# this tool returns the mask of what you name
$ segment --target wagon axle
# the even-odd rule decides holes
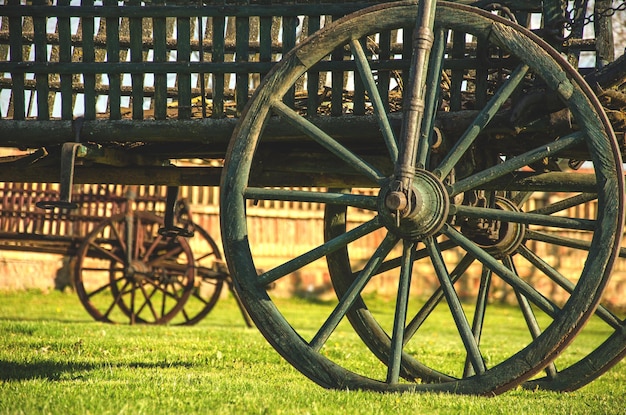
[[[418,169],[411,183],[411,188],[403,191],[392,190],[388,187],[383,187],[379,194],[379,211],[383,222],[388,229],[399,236],[408,238],[415,241],[434,235],[440,231],[448,216],[449,206],[449,196],[442,181],[426,170]]]

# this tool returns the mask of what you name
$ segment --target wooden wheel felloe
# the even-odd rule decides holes
[[[497,87],[458,132],[445,123],[446,114],[436,114],[436,94],[426,95],[422,136],[429,138],[433,120],[444,136],[436,151],[424,139],[419,143],[411,189],[402,189],[404,200],[390,183],[403,149],[396,142],[393,116],[388,116],[372,73],[382,69],[367,60],[359,39],[386,31],[414,26],[417,7],[412,1],[375,6],[336,22],[292,50],[268,76],[247,107],[230,144],[222,180],[222,231],[227,262],[243,301],[257,326],[280,354],[305,375],[324,387],[401,391],[435,390],[459,393],[490,394],[502,392],[531,377],[557,356],[573,339],[598,302],[618,248],[622,226],[623,192],[621,161],[613,132],[598,102],[577,73],[539,39],[517,25],[474,8],[439,1],[434,22],[437,34],[428,69],[428,84],[437,85],[448,30],[489,43],[482,51],[502,59],[499,73],[485,79],[498,83]],[[340,142],[284,103],[283,98],[304,73],[334,51],[350,48],[381,130],[377,141]],[[325,242],[259,273],[254,262],[255,245],[250,245],[246,223],[247,202],[262,199],[322,203],[327,207]],[[296,316],[284,315],[265,287],[326,257],[340,301],[326,321],[302,323]],[[544,229],[558,234],[572,229],[588,237],[588,253],[581,272],[562,281],[556,265],[523,258],[548,281],[559,280],[565,287],[559,298],[524,279],[518,264],[530,241],[538,241]],[[519,94],[534,91],[558,98],[555,110],[568,107],[568,125],[535,128],[542,121],[527,111],[515,118],[513,140],[504,140],[507,130],[489,130],[491,120],[514,107]],[[309,166],[297,166],[297,156],[289,166],[268,165],[263,158],[273,139],[263,135],[265,123],[274,114],[311,139],[309,147],[281,142],[282,151],[291,144],[307,153]],[[488,338],[499,329],[491,327],[487,292],[496,279],[514,293],[518,306],[515,323],[524,328],[524,336],[501,343]],[[391,323],[370,310],[361,294],[382,270],[396,272],[397,295]],[[422,343],[441,336],[444,326],[417,330],[437,307],[448,308],[457,343],[443,362],[430,360]],[[468,311],[455,287],[472,263],[482,269],[481,286]],[[425,269],[441,284],[426,306],[414,307],[410,293],[411,279],[426,278]],[[335,328],[347,317],[365,346],[353,343],[355,350],[339,354],[333,347]],[[558,214],[589,192],[597,199],[597,213],[591,218]],[[349,252],[373,234],[380,240],[363,264],[350,263]],[[359,191],[289,190],[299,172],[318,187],[367,188],[365,195]],[[533,191],[554,195],[553,208],[527,212],[525,202]],[[587,159],[589,174],[554,170],[554,162]],[[350,228],[341,223],[355,211],[367,219]],[[383,364],[361,358],[369,349]],[[278,178],[271,170],[283,167],[285,175]]]
[[[78,250],[75,277],[75,286],[79,297],[84,307],[96,320],[111,323],[121,323],[164,324],[173,319],[184,307],[194,289],[194,262],[192,250],[184,238],[166,238],[159,235],[158,230],[163,222],[161,218],[146,212],[135,212],[114,216],[104,221],[90,233]]]
[[[541,389],[564,392],[576,390],[588,384],[607,372],[623,359],[626,355],[626,314],[623,308],[615,307],[605,293],[605,298],[571,345],[544,373],[532,380],[525,383],[524,387],[531,390]],[[577,250],[587,251],[588,247],[585,243],[579,240],[566,239],[556,241],[561,245],[571,246]],[[615,268],[623,269],[623,259],[626,255],[626,251],[621,247],[620,257]],[[614,274],[608,284],[614,288],[623,283],[623,279],[613,281],[618,277]],[[600,333],[605,333],[605,338],[601,343],[597,340]],[[611,291],[608,287],[606,291]]]

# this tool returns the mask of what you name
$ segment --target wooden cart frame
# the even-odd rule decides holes
[[[170,186],[172,196],[180,185],[221,185],[221,229],[228,266],[245,309],[274,348],[295,367],[323,387],[371,389],[381,391],[439,391],[490,395],[520,385],[560,390],[577,389],[608,370],[626,354],[623,317],[598,304],[620,250],[624,210],[622,85],[626,74],[624,58],[614,59],[610,16],[626,7],[599,0],[589,12],[588,2],[536,1],[377,2],[257,1],[105,1],[58,2],[7,0],[0,11],[2,93],[10,99],[0,124],[1,145],[28,150],[25,155],[5,159],[0,172],[3,182],[57,180],[61,183],[60,200],[45,205],[50,209],[73,208],[72,184],[76,183],[160,184]],[[269,269],[257,270],[247,224],[247,209],[260,199],[324,204],[323,243]],[[326,321],[305,323],[282,313],[269,288],[276,282],[324,258],[339,300]],[[498,347],[489,342],[489,293],[492,280],[501,279],[517,293],[517,320],[525,327],[526,339]],[[430,360],[422,340],[434,334],[421,327],[436,308],[448,308],[459,340],[458,352],[445,364]],[[385,272],[395,273],[398,290],[391,324],[369,307],[362,291],[372,279]],[[590,317],[604,322],[610,333],[606,341],[576,363],[558,361]],[[361,340],[357,348],[378,358],[380,366],[362,367],[357,359],[335,354],[330,341],[337,325],[345,318]],[[145,279],[147,260],[120,256],[113,245],[93,243],[107,238],[100,234],[83,248],[120,262],[124,284],[135,286]],[[534,248],[542,244],[580,251],[585,259],[576,275],[563,275],[555,259],[541,257]],[[454,286],[473,265],[481,269],[480,284],[468,314]],[[436,276],[441,287],[414,310],[410,294],[411,281],[425,274]],[[380,241],[364,265],[350,259],[360,239],[374,235]],[[559,287],[559,297],[523,277],[520,261]],[[178,239],[188,231],[172,222],[175,202],[173,195],[167,204],[163,235]],[[535,193],[550,194],[549,205],[529,211],[526,201]],[[361,224],[348,229],[346,217],[357,211],[371,216]],[[581,51],[592,51],[596,61],[588,69],[579,65]],[[203,160],[202,167],[182,167],[184,159]],[[593,23],[596,35],[590,40],[583,36],[585,27]],[[195,274],[186,268],[187,283]]]

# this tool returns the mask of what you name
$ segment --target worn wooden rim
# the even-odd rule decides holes
[[[401,2],[381,5],[361,11],[338,21],[307,40],[285,57],[282,63],[275,67],[248,105],[231,140],[222,179],[221,211],[229,213],[221,215],[225,253],[237,287],[250,314],[268,341],[296,368],[322,386],[333,388],[359,388],[383,391],[444,391],[458,393],[485,394],[499,393],[511,388],[533,375],[556,356],[574,337],[599,300],[599,295],[609,275],[618,248],[617,235],[621,235],[623,202],[622,198],[623,186],[620,157],[612,131],[595,97],[588,95],[586,86],[575,70],[565,74],[548,51],[547,44],[526,31],[507,21],[471,7],[442,2],[438,4],[438,23],[484,37],[501,35],[497,42],[507,42],[505,33],[513,33],[523,39],[523,46],[535,45],[539,57],[529,65],[546,63],[553,68],[549,75],[557,80],[570,78],[574,83],[573,98],[582,104],[582,111],[594,109],[593,113],[578,114],[581,118],[590,120],[585,126],[588,135],[597,127],[610,135],[594,141],[592,149],[594,163],[612,168],[605,170],[606,176],[596,178],[606,189],[598,203],[613,206],[601,213],[599,218],[605,226],[604,230],[597,233],[602,239],[595,238],[583,275],[589,275],[595,268],[605,271],[593,281],[579,285],[559,317],[537,340],[504,362],[490,369],[483,375],[467,379],[427,385],[409,384],[397,384],[391,385],[350,372],[310,349],[278,311],[265,291],[255,283],[256,273],[248,244],[245,223],[245,205],[242,192],[246,188],[252,159],[272,102],[281,98],[293,83],[305,70],[337,45],[373,32],[410,25],[416,10],[416,2]]]

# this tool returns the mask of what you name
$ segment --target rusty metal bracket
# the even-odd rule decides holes
[[[71,201],[74,176],[76,154],[79,147],[81,147],[80,138],[80,132],[85,118],[79,117],[72,121],[72,129],[74,133],[75,142],[67,142],[63,144],[61,150],[60,173],[60,195],[59,200],[37,201],[36,206],[43,209],[52,210],[57,208],[62,209],[76,209],[80,206],[76,203]]]

